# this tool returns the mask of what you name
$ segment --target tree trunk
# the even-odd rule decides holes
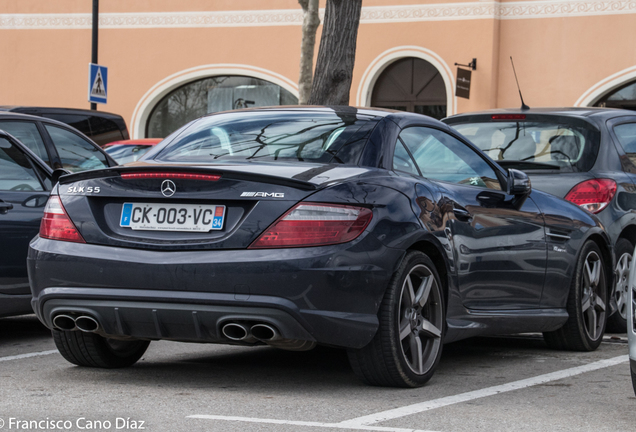
[[[314,53],[316,32],[317,28],[320,23],[319,14],[319,7],[318,0],[298,0],[303,10],[303,17],[300,64],[299,85],[299,104],[303,105],[308,103],[311,92],[313,73],[313,59]]]
[[[348,105],[355,57],[356,43],[361,11],[362,0],[327,0],[324,22],[313,84],[309,103],[313,105]]]

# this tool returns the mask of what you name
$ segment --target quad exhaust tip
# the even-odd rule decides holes
[[[54,328],[67,331],[78,330],[85,332],[96,332],[99,328],[99,323],[92,317],[83,315],[76,318],[72,316],[64,314],[54,316],[53,321]]]
[[[270,325],[264,323],[260,323],[252,325],[236,322],[230,322],[224,325],[223,325],[221,330],[224,336],[231,340],[252,343],[259,341],[266,342],[266,343],[280,339],[280,335],[277,329]]]

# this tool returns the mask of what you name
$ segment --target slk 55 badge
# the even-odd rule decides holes
[[[79,186],[69,186],[66,192],[69,193],[100,193],[100,188],[99,186],[95,187],[91,186],[86,187],[82,186],[78,187]]]

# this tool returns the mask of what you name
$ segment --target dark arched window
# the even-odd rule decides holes
[[[387,67],[378,78],[373,90],[371,104],[375,107],[387,108],[419,113],[440,119],[446,116],[447,101],[445,84],[437,68],[425,60],[418,58],[409,57],[398,60]]]
[[[149,117],[146,128],[146,137],[153,138],[163,138],[190,121],[209,113],[250,107],[288,105],[298,105],[298,99],[288,91],[277,85],[267,81],[247,76],[215,76],[188,83],[174,90],[164,97],[154,108]]]
[[[601,98],[594,106],[601,107],[620,108],[632,110],[636,110],[636,81],[632,81],[615,89]]]

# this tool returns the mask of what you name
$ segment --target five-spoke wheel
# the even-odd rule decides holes
[[[424,265],[418,265],[413,267],[405,279],[402,288],[399,308],[400,312],[399,333],[401,352],[409,367],[415,374],[423,374],[431,368],[435,359],[435,355],[440,348],[443,324],[442,319],[440,291],[435,278],[430,269]]]
[[[359,350],[352,349],[348,351],[351,364],[355,372],[367,382],[374,385],[408,387],[416,387],[425,384],[432,376],[441,356],[445,323],[445,308],[441,282],[435,266],[428,256],[418,251],[411,251],[405,257],[399,268],[394,275],[385,295],[379,314],[379,329],[371,343]]]
[[[567,349],[581,351],[593,351],[600,345],[605,330],[606,322],[608,287],[603,256],[597,244],[590,240],[584,244],[577,261],[576,270],[572,282],[566,308],[569,316],[565,324],[558,330],[544,333],[544,338],[549,346],[556,349]]]

